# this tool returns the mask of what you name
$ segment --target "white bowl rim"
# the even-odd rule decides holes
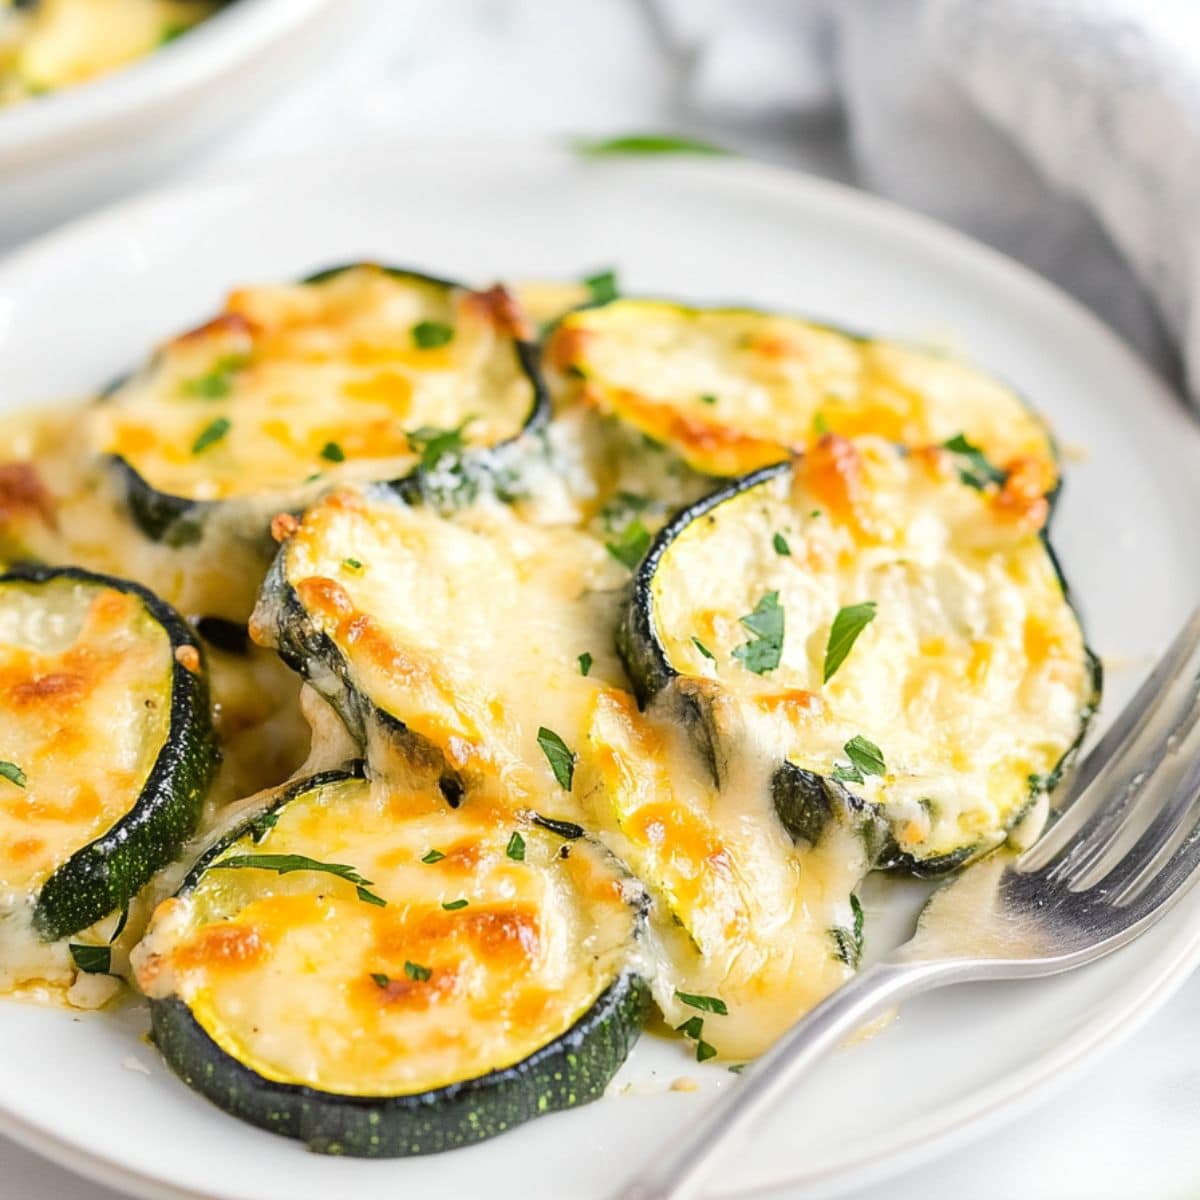
[[[87,83],[80,84],[0,110],[0,171],[25,165],[26,158],[39,162],[53,158],[60,142],[88,135],[102,135],[105,127],[119,123],[132,114],[149,111],[168,97],[201,87],[229,69],[248,62],[337,0],[233,0],[224,8],[179,39],[136,62]]]

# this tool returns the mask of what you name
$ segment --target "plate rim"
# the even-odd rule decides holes
[[[929,1129],[909,1129],[904,1140],[880,1138],[869,1158],[803,1177],[730,1188],[714,1193],[722,1200],[763,1200],[788,1188],[805,1187],[805,1195],[832,1197],[909,1171],[1016,1118],[1132,1036],[1179,990],[1200,961],[1199,929],[1161,952],[1157,970],[1117,1008],[1089,1021],[1055,1051],[977,1091]],[[1155,388],[1174,401],[1170,419],[1200,446],[1200,431],[1188,404],[1175,387],[1093,310],[1037,272],[960,230],[877,195],[788,167],[740,157],[622,156],[587,161],[588,169],[670,170],[809,207],[815,203],[849,209],[853,217],[894,236],[952,255],[973,276],[1018,289],[1118,351]],[[514,138],[386,136],[358,140],[332,154],[296,153],[236,173],[205,171],[167,185],[148,189],[77,218],[0,256],[0,302],[5,299],[8,277],[35,265],[40,257],[68,252],[72,242],[161,211],[175,200],[201,201],[207,196],[268,184],[319,162],[324,170],[337,163],[367,163],[383,151],[403,155],[407,164],[419,156],[424,167],[468,157],[485,174],[492,163],[510,167],[518,154],[532,171],[581,162],[577,152],[546,138]],[[200,1191],[143,1172],[59,1136],[0,1104],[0,1132],[59,1166],[97,1182],[151,1200],[221,1200],[230,1193]]]

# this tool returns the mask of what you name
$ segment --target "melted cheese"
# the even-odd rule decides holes
[[[886,775],[870,775],[853,789],[885,809],[901,848],[923,857],[964,846],[994,843],[1030,796],[1030,777],[1050,773],[1079,735],[1082,714],[1092,702],[1093,678],[1080,629],[1036,525],[1044,502],[1014,511],[1001,493],[965,487],[945,451],[905,455],[878,439],[852,443],[830,436],[796,466],[725,501],[684,530],[665,553],[652,586],[654,621],[669,661],[689,677],[711,680],[742,702],[739,738],[822,775],[849,761],[843,744],[863,735],[884,752]],[[741,622],[768,593],[776,593],[786,621],[779,666],[757,675],[734,656],[753,636]],[[823,683],[824,657],[832,623],[840,608],[873,601],[877,612],[829,683]],[[772,542],[782,534],[791,554],[780,555]],[[697,637],[715,657],[706,659],[692,639]]]
[[[168,732],[173,658],[168,636],[133,594],[62,578],[44,584],[0,583],[0,709],[5,713],[0,756],[25,772],[25,787],[0,779],[0,894],[21,895],[35,889],[71,854],[103,832],[133,807]]]
[[[145,56],[215,12],[222,0],[42,0],[20,9],[12,0],[0,0],[0,106],[40,94],[83,83],[116,70]]]
[[[626,967],[635,929],[626,882],[601,852],[578,840],[562,858],[563,839],[524,822],[505,806],[472,801],[450,811],[436,787],[412,790],[352,780],[311,790],[278,811],[278,821],[257,844],[247,834],[219,856],[190,894],[163,903],[137,956],[139,982],[151,996],[179,995],[217,1044],[266,1078],[355,1096],[419,1093],[514,1064],[566,1031]],[[361,901],[352,884],[318,871],[221,870],[220,861],[248,854],[295,854],[354,867],[386,906]],[[510,859],[505,848],[518,827],[525,841],[524,861]],[[434,864],[421,861],[434,848],[445,856]]]
[[[164,345],[151,363],[91,412],[95,449],[123,457],[157,491],[198,501],[286,494],[311,483],[400,478],[418,463],[422,431],[462,429],[466,447],[492,446],[518,434],[534,407],[534,389],[516,353],[514,338],[524,332],[524,318],[505,292],[477,293],[364,265],[317,282],[241,289],[232,293],[223,312],[207,324]]]
[[[604,683],[624,678],[610,640],[621,586],[629,574],[596,540],[573,528],[526,523],[505,506],[481,502],[447,519],[428,506],[410,506],[376,493],[340,491],[310,509],[285,548],[286,578],[318,629],[329,637],[348,664],[355,689],[441,751],[451,768],[477,784],[502,779],[505,791],[556,811],[569,803],[538,741],[539,728],[552,729],[574,751],[584,727],[589,701]],[[256,612],[252,633],[269,640],[274,616],[269,597]],[[578,658],[586,652],[595,660],[587,677],[581,674]]]
[[[1050,437],[1043,423],[1008,388],[964,363],[894,343],[853,338],[833,329],[789,317],[737,309],[691,309],[663,302],[629,300],[567,314],[555,330],[546,354],[549,362],[564,377],[561,385],[567,399],[611,413],[647,435],[672,446],[695,469],[715,475],[736,475],[782,459],[808,445],[819,428],[847,435],[874,434],[911,447],[939,443],[963,433],[995,463],[1004,467],[1028,459],[1038,464],[1047,491],[1056,476]]]

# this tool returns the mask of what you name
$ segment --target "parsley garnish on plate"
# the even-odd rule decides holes
[[[748,642],[735,648],[732,653],[748,670],[760,675],[776,668],[780,662],[785,629],[784,609],[779,605],[779,591],[765,593],[751,613],[740,618],[740,623],[755,636]]]
[[[390,982],[390,978],[387,974],[379,972],[373,972],[369,974],[372,980],[378,987],[383,988],[389,987]]]
[[[582,676],[587,677],[594,662],[593,656],[588,652],[584,652],[578,656],[579,671]]]
[[[454,911],[459,910],[468,906],[469,902],[467,898],[460,898],[452,901],[443,902],[441,906],[445,911]]]
[[[429,980],[432,974],[432,968],[415,963],[411,961],[406,961],[404,965],[405,972],[409,979],[416,981],[425,981]]]
[[[519,832],[514,831],[510,838],[506,848],[506,856],[513,861],[524,861],[525,857],[525,840]]]
[[[425,864],[433,864],[438,862],[446,857],[444,853],[436,849],[431,849],[422,857],[420,861]]]
[[[772,541],[773,547],[776,553],[781,556],[790,556],[791,554],[789,543],[781,533],[776,532],[773,537]]]
[[[657,133],[631,133],[603,139],[576,139],[572,144],[576,153],[586,157],[602,157],[620,155],[682,155],[727,156],[731,152],[715,144],[686,136]]]
[[[350,557],[343,560],[343,565],[349,570],[355,572],[361,571],[364,565],[362,561],[356,558]]]
[[[650,545],[651,535],[639,518],[634,517],[614,541],[607,541],[604,545],[611,555],[632,571],[638,566]]]
[[[232,389],[233,377],[249,364],[249,357],[245,355],[231,354],[219,358],[207,373],[182,382],[182,390],[186,395],[203,399],[220,399],[226,397]]]
[[[696,1042],[696,1058],[697,1062],[703,1062],[715,1056],[717,1052],[712,1045],[703,1040],[703,1019],[697,1016],[692,1016],[675,1029],[686,1037]]]
[[[459,455],[466,447],[464,432],[468,424],[476,418],[469,416],[456,428],[444,429],[431,426],[422,426],[404,434],[409,447],[413,452],[421,454],[421,466],[426,470],[431,470],[437,466],[441,459],[449,455]]]
[[[616,273],[611,268],[586,277],[582,282],[588,291],[590,303],[603,304],[611,302],[619,297],[619,290]]]
[[[699,398],[701,403],[709,406],[716,405],[718,401],[717,395],[709,393],[703,393]]]
[[[443,322],[428,320],[423,320],[413,325],[410,332],[414,344],[417,348],[424,349],[438,348],[446,345],[454,339],[454,330],[452,326]]]
[[[193,455],[197,455],[224,438],[231,429],[231,421],[225,417],[219,417],[212,421],[202,430],[193,443],[191,449]]]
[[[342,463],[345,459],[345,454],[343,449],[340,444],[334,441],[327,441],[320,451],[320,457],[327,461],[335,463]]]
[[[691,639],[698,652],[704,657],[715,662],[716,658],[710,649],[694,635]]]
[[[248,854],[232,856],[217,862],[209,869],[257,869],[270,870],[282,875],[299,871],[321,872],[333,875],[355,885],[358,898],[366,903],[382,907],[386,906],[386,901],[368,890],[371,881],[362,877],[353,867],[345,864],[328,863],[298,854]]]
[[[20,788],[26,788],[27,778],[23,770],[13,762],[0,760],[0,776]]]
[[[827,683],[842,665],[860,634],[876,617],[876,604],[873,600],[841,608],[835,617],[830,630],[824,658],[823,682]]]
[[[571,790],[573,779],[575,756],[558,734],[545,727],[540,727],[537,733],[537,741],[549,763],[556,779],[562,788],[567,791]]]

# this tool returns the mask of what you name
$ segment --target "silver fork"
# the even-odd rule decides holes
[[[908,997],[948,984],[1051,975],[1083,966],[1127,944],[1162,917],[1195,880],[1200,860],[1200,611],[1196,610],[1136,695],[1067,783],[1054,825],[1024,854],[992,855],[935,890],[922,912],[913,937],[830,996],[790,1029],[689,1132],[620,1193],[620,1200],[677,1200],[694,1195],[718,1153],[746,1135],[749,1124],[821,1056],[874,1017]]]

